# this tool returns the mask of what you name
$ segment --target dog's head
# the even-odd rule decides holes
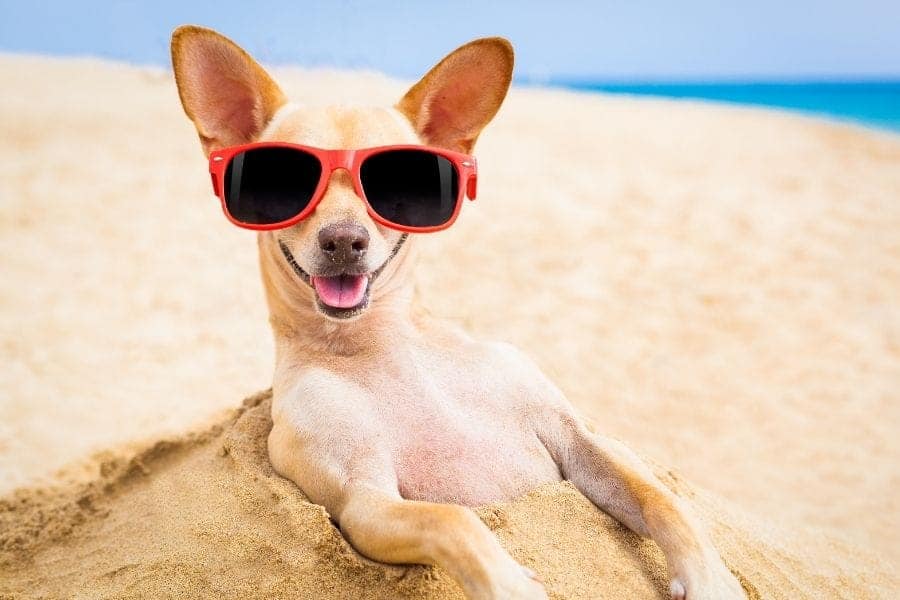
[[[466,44],[447,56],[407,92],[395,107],[378,109],[336,107],[308,108],[289,102],[277,84],[242,48],[212,30],[186,25],[173,32],[172,55],[177,86],[185,112],[196,126],[205,154],[226,147],[258,141],[280,141],[327,149],[354,149],[396,144],[426,144],[469,154],[482,128],[494,117],[507,91],[512,76],[513,54],[510,44],[501,38],[480,39]],[[286,229],[261,233],[260,248],[272,256],[263,256],[262,266],[285,264],[320,314],[332,320],[345,320],[361,315],[387,286],[387,279],[407,276],[386,267],[402,250],[406,235],[373,222],[345,170],[335,170],[320,203],[309,217]]]

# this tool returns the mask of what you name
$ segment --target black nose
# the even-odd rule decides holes
[[[369,233],[361,224],[350,222],[331,223],[318,231],[318,239],[321,250],[329,259],[338,264],[347,264],[361,259],[365,256],[369,243]]]

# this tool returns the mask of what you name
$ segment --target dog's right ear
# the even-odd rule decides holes
[[[242,49],[229,39],[212,30],[196,26],[186,25],[178,28],[172,33],[171,52],[176,82],[183,108],[196,127],[205,153],[223,147],[251,142],[260,134],[279,108],[287,102],[284,94],[267,73]]]

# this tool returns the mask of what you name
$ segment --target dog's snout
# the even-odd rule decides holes
[[[368,248],[370,237],[367,229],[358,223],[346,222],[329,224],[322,228],[318,233],[319,246],[324,254],[335,263],[345,264],[360,260],[364,257]]]

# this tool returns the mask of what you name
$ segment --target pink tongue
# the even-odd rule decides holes
[[[329,306],[336,308],[351,308],[360,304],[364,297],[368,282],[368,275],[341,275],[333,277],[312,277],[312,283],[322,302]]]

